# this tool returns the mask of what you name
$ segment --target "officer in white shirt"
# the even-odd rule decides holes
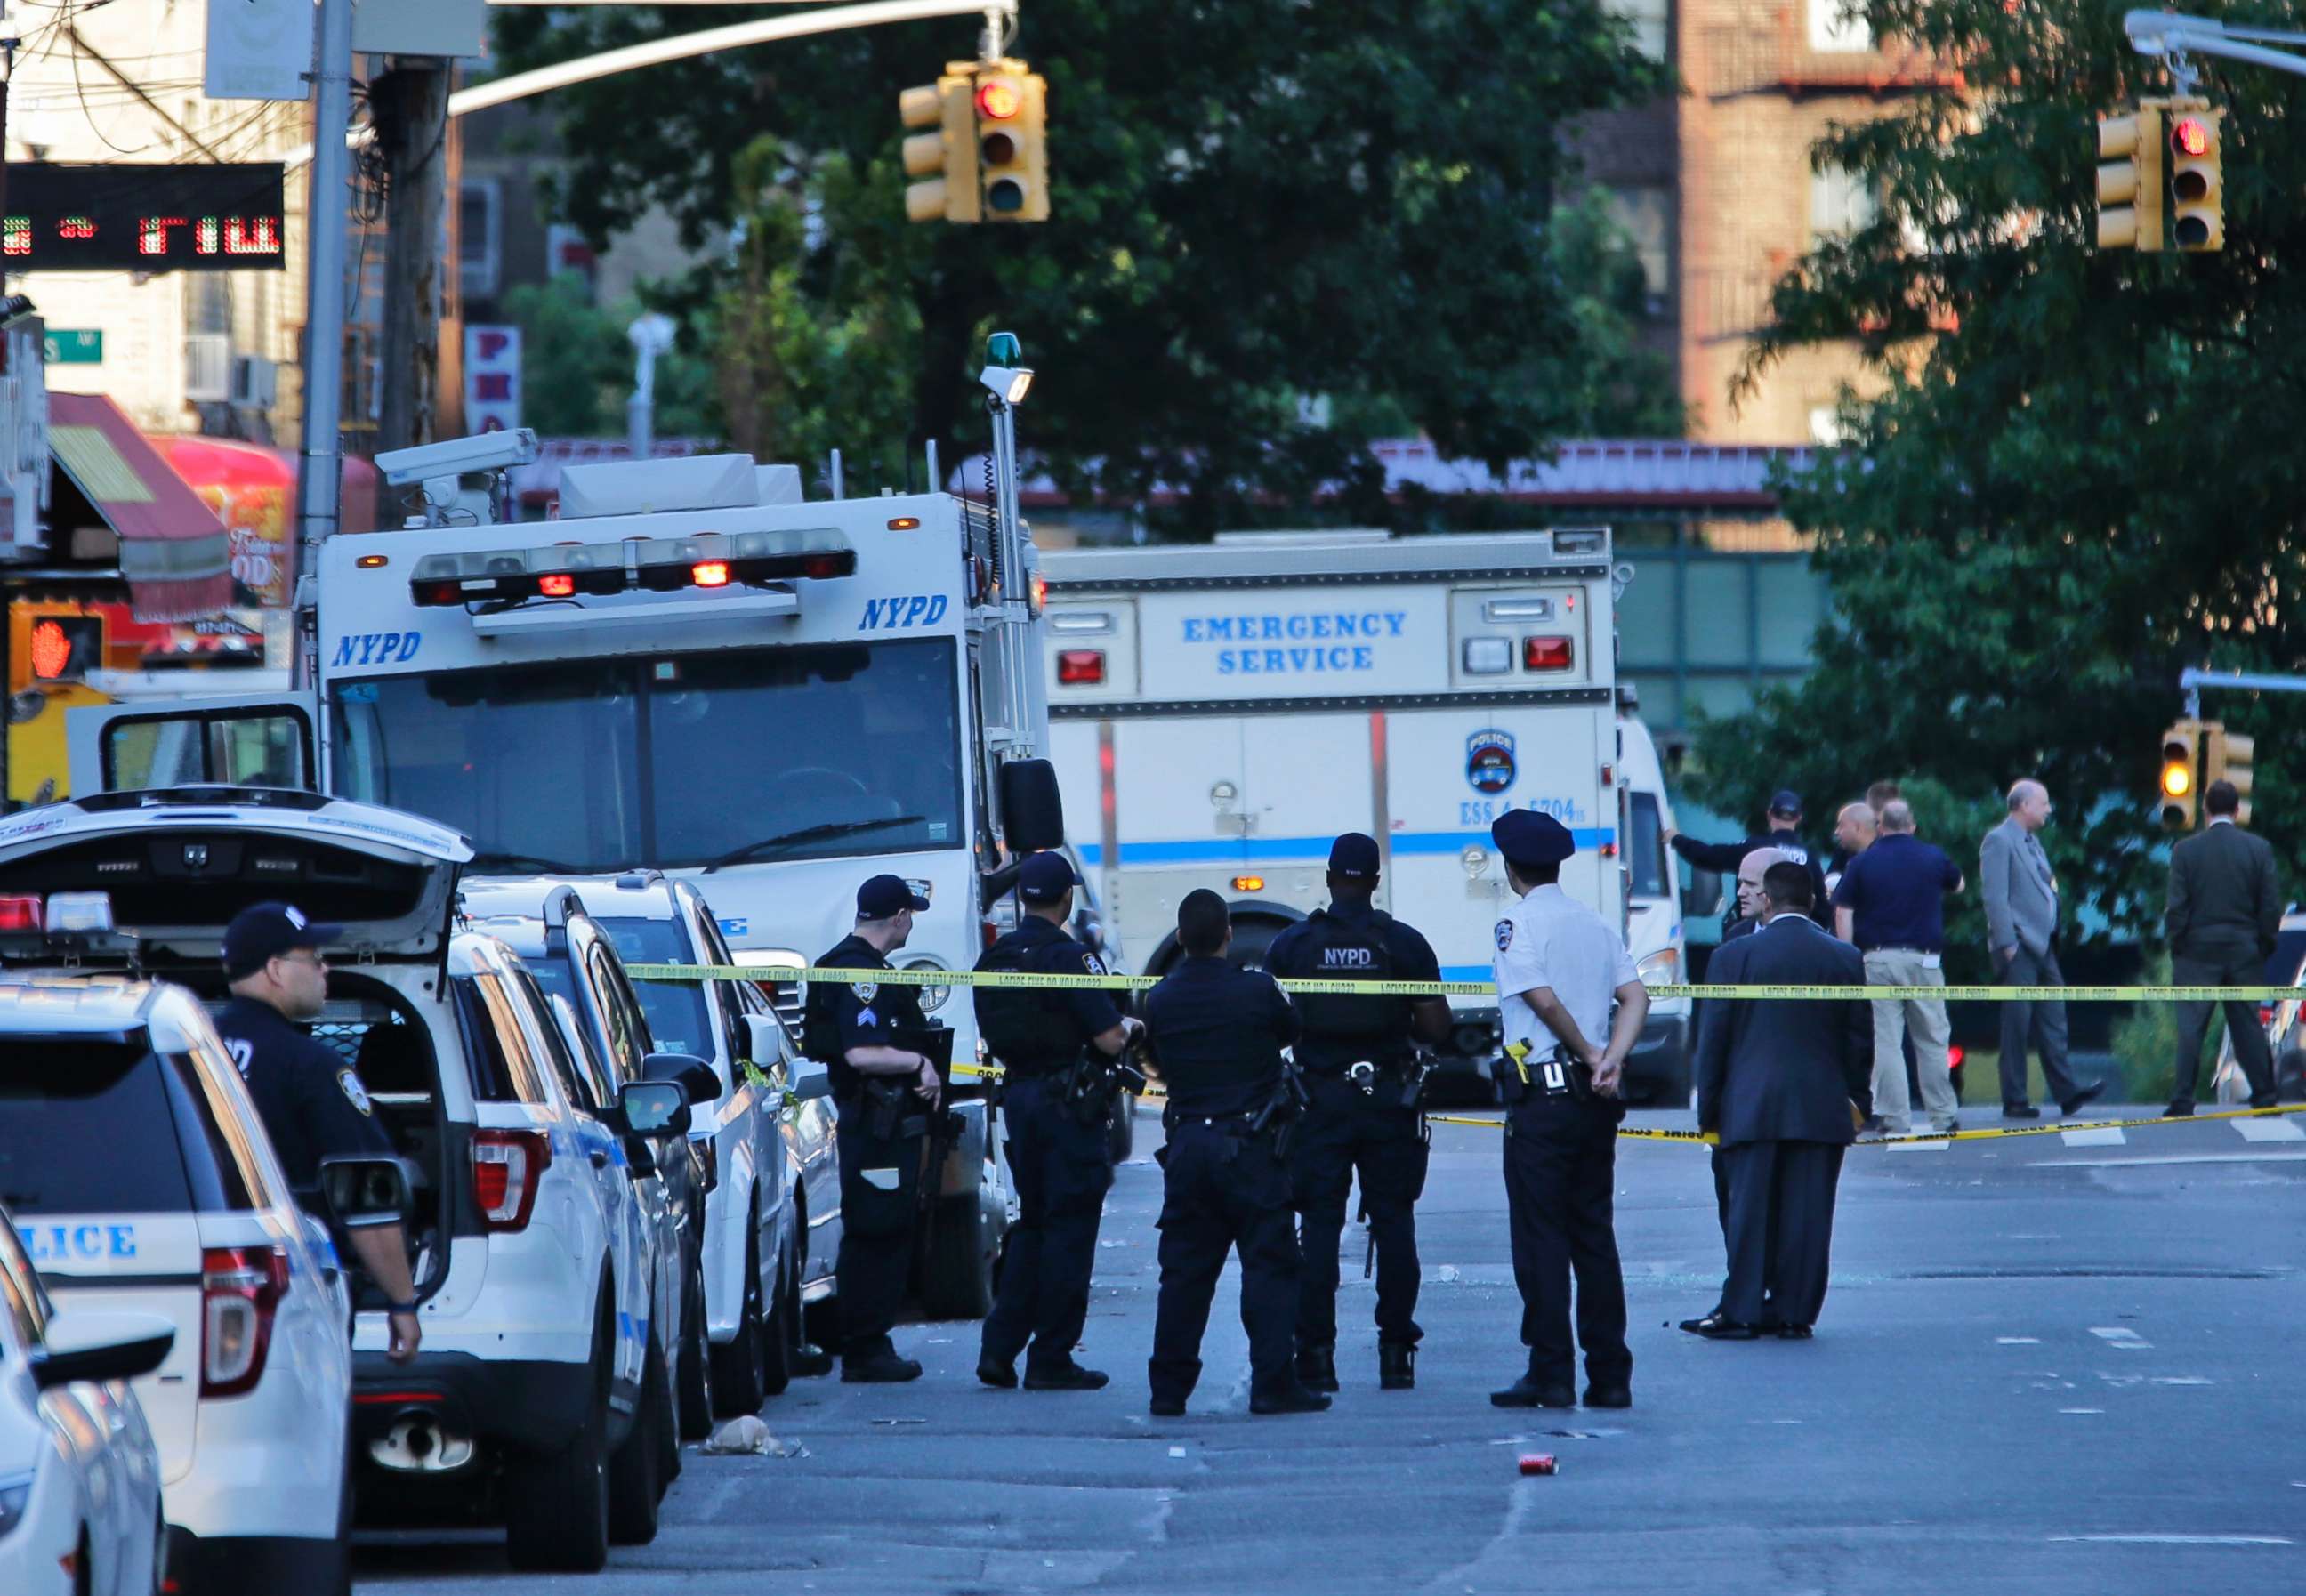
[[[1499,1407],[1574,1406],[1576,1344],[1585,1351],[1587,1407],[1629,1408],[1631,1357],[1626,1343],[1627,1308],[1613,1223],[1615,1138],[1624,1110],[1618,1089],[1624,1062],[1641,1035],[1649,999],[1618,931],[1559,887],[1559,867],[1576,850],[1572,832],[1547,815],[1512,810],[1490,828],[1518,901],[1495,926],[1495,975],[1506,1053],[1496,1067],[1507,1112],[1504,1162],[1515,1274],[1524,1303],[1522,1339],[1529,1350],[1528,1370],[1513,1386],[1490,1395]],[[1576,1283],[1576,1344],[1571,1338],[1572,1273]]]

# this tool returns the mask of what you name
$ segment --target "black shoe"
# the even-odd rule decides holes
[[[2174,1100],[2164,1110],[2163,1118],[2182,1118],[2194,1116],[2196,1106],[2191,1100]]]
[[[1885,1132],[1888,1128],[1886,1121],[1880,1115],[1869,1115],[1863,1120],[1858,1128],[1860,1135],[1877,1135]]]
[[[1574,1387],[1567,1382],[1539,1380],[1529,1375],[1525,1375],[1510,1387],[1490,1393],[1492,1405],[1507,1408],[1526,1408],[1536,1407],[1565,1409],[1576,1406]]]
[[[1028,1366],[1023,1383],[1024,1388],[1029,1391],[1084,1391],[1102,1389],[1109,1384],[1109,1377],[1102,1371],[1088,1369],[1069,1361],[1063,1365],[1044,1370]]]
[[[841,1379],[845,1383],[905,1383],[920,1378],[924,1369],[918,1361],[897,1356],[893,1352],[883,1352],[863,1358],[844,1358]]]
[[[832,1371],[834,1361],[832,1354],[814,1344],[803,1343],[790,1351],[790,1374],[796,1378],[820,1377]]]
[[[1153,1416],[1168,1418],[1182,1417],[1186,1410],[1185,1398],[1156,1395],[1151,1398],[1149,1410]]]
[[[1297,1348],[1294,1362],[1295,1378],[1298,1384],[1315,1393],[1335,1393],[1340,1388],[1335,1368],[1333,1344],[1307,1344]]]
[[[1415,1347],[1413,1344],[1381,1342],[1379,1345],[1380,1388],[1389,1390],[1413,1388],[1415,1383],[1414,1370]]]
[[[2080,1088],[2073,1097],[2061,1103],[2062,1114],[2070,1117],[2081,1108],[2103,1096],[2107,1087],[2105,1080],[2099,1080]]]
[[[1695,1333],[1701,1325],[1719,1319],[1721,1314],[1721,1306],[1719,1302],[1704,1316],[1678,1321],[1678,1328],[1686,1332]]]
[[[1728,1319],[1718,1311],[1697,1320],[1685,1322],[1681,1327],[1688,1332],[1711,1340],[1733,1341],[1749,1341],[1757,1339],[1760,1333],[1755,1326]]]
[[[1786,1324],[1776,1327],[1775,1333],[1778,1338],[1785,1340],[1808,1340],[1814,1337],[1813,1327],[1804,1324]]]
[[[1263,1394],[1252,1391],[1249,1408],[1252,1414],[1267,1415],[1328,1411],[1333,1400],[1327,1395],[1311,1390],[1293,1380],[1289,1386]]]
[[[2034,1120],[2041,1117],[2040,1108],[2027,1104],[2011,1105],[2005,1104],[2002,1111],[2003,1118],[2009,1120]]]
[[[1585,1407],[1595,1409],[1628,1409],[1634,1404],[1629,1387],[1623,1385],[1603,1386],[1589,1385],[1584,1395],[1583,1402]]]
[[[977,1368],[977,1378],[986,1386],[1001,1389],[1015,1389],[1019,1383],[1012,1362],[986,1354],[981,1356]]]
[[[2269,1092],[2262,1095],[2254,1095],[2249,1098],[2247,1106],[2253,1109],[2260,1109],[2275,1107],[2279,1104],[2279,1092]]]

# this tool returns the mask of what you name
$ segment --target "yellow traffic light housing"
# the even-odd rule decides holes
[[[2227,731],[2220,722],[2203,724],[2204,772],[2203,783],[2205,792],[2211,784],[2224,780],[2233,786],[2241,800],[2235,818],[2238,824],[2248,824],[2251,810],[2250,798],[2254,783],[2253,762],[2254,738]]]
[[[2099,164],[2097,175],[2097,243],[2101,250],[2129,248],[2145,253],[2162,250],[2163,160],[2163,114],[2157,107],[2143,107],[2128,115],[2097,117]]]
[[[2203,729],[2196,720],[2180,720],[2165,731],[2162,739],[2160,781],[2162,825],[2167,830],[2191,830],[2195,821],[2198,791],[2199,755]]]
[[[918,224],[941,220],[971,224],[982,219],[972,105],[975,63],[950,63],[936,83],[904,90],[900,96],[900,116],[904,127],[935,130],[915,133],[902,141],[903,163],[908,176],[927,180],[909,183],[905,196],[909,220]]]
[[[1004,60],[978,69],[972,102],[978,178],[982,195],[982,219],[992,222],[1036,222],[1047,220],[1050,211],[1046,168],[1046,80],[1018,61]]]
[[[2224,239],[2222,175],[2222,112],[2204,108],[2174,109],[2170,124],[2170,180],[2173,232],[2176,248],[2184,253],[2221,251]]]

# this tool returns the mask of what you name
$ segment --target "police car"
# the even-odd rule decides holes
[[[0,955],[70,956],[89,966],[139,961],[219,1000],[218,939],[233,914],[256,901],[286,900],[345,930],[331,956],[329,1003],[312,1034],[343,1054],[411,1173],[407,1219],[424,1343],[414,1363],[389,1363],[383,1302],[371,1290],[354,1320],[353,1443],[363,1511],[421,1522],[503,1522],[516,1566],[582,1571],[602,1566],[611,1539],[646,1539],[662,1484],[664,1385],[650,1305],[653,1266],[618,1134],[574,1105],[575,1063],[536,981],[500,941],[454,929],[456,881],[470,846],[453,831],[400,812],[282,789],[192,789],[101,794],[0,819],[0,873],[23,898],[1,923]],[[197,1493],[235,1505],[214,1532],[306,1535],[334,1531],[342,1458],[344,1397],[314,1388],[261,1412],[267,1445],[296,1448],[293,1460],[208,1461],[211,1421],[201,1416]],[[263,1232],[281,1252],[230,1235],[205,1270],[184,1226],[134,1222],[124,1244],[99,1217],[34,1233],[40,1267],[143,1277],[159,1250],[228,1313],[276,1317],[300,1302],[297,1211],[287,1207]],[[190,1465],[189,1368],[163,1369],[157,1394],[146,1396],[175,1493]],[[324,1314],[327,1344],[286,1366],[308,1379],[344,1359],[342,1308]],[[653,1109],[652,1136],[676,1135],[658,1082],[621,1088],[618,1111]],[[177,1035],[207,1026],[195,1003],[162,999]],[[304,1577],[248,1581],[234,1589],[329,1591],[329,1583]],[[176,1359],[200,1345],[198,1297],[189,1293]],[[253,1325],[218,1353],[263,1349]],[[261,1136],[264,1189],[282,1190]],[[39,1247],[73,1249],[53,1264]]]
[[[346,1452],[351,1370],[344,1330],[349,1299],[325,1229],[299,1208],[226,1048],[192,994],[169,985],[36,977],[0,982],[0,1177],[22,1247],[64,1319],[82,1315],[149,1314],[174,1327],[173,1345],[132,1387],[158,1446],[171,1579],[185,1592],[348,1592]],[[0,923],[21,927],[35,917],[87,924],[94,905],[63,893],[0,898]],[[39,858],[0,842],[12,887],[49,877]],[[35,1587],[0,1579],[10,1592]]]
[[[128,1380],[156,1370],[174,1345],[175,1326],[155,1315],[84,1310],[60,1317],[42,1288],[6,1212],[0,1210],[0,1589],[25,1596],[151,1596],[164,1588],[167,1546],[156,1445]]]
[[[696,1374],[685,1358],[680,1374],[685,1432],[708,1381],[712,1405],[722,1415],[757,1411],[764,1395],[781,1392],[799,1366],[806,1313],[831,1311],[841,1216],[827,1077],[822,1064],[803,1060],[761,986],[751,981],[636,980],[632,984],[657,1046],[704,1058],[716,1079],[721,1094],[695,1117],[690,1135],[715,1174],[702,1229],[703,1307],[696,1319],[696,1340],[709,1339],[710,1357]],[[646,965],[728,965],[732,960],[721,929],[696,887],[653,871],[634,871],[610,878],[508,880],[466,891],[466,906],[473,914],[538,913],[554,892],[580,889],[587,920],[608,936],[625,962]]]

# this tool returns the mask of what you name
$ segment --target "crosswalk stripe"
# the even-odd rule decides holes
[[[2293,1141],[2306,1140],[2306,1132],[2293,1119],[2239,1119],[2227,1122],[2238,1134],[2251,1141]]]
[[[2062,1131],[2061,1139],[2065,1145],[2072,1147],[2100,1147],[2126,1145],[2126,1133],[2120,1127],[2102,1126],[2076,1128]]]
[[[1909,1153],[1927,1151],[1949,1151],[1952,1145],[1951,1140],[1927,1140],[1893,1142],[1887,1144],[1883,1150],[1888,1153]]]

